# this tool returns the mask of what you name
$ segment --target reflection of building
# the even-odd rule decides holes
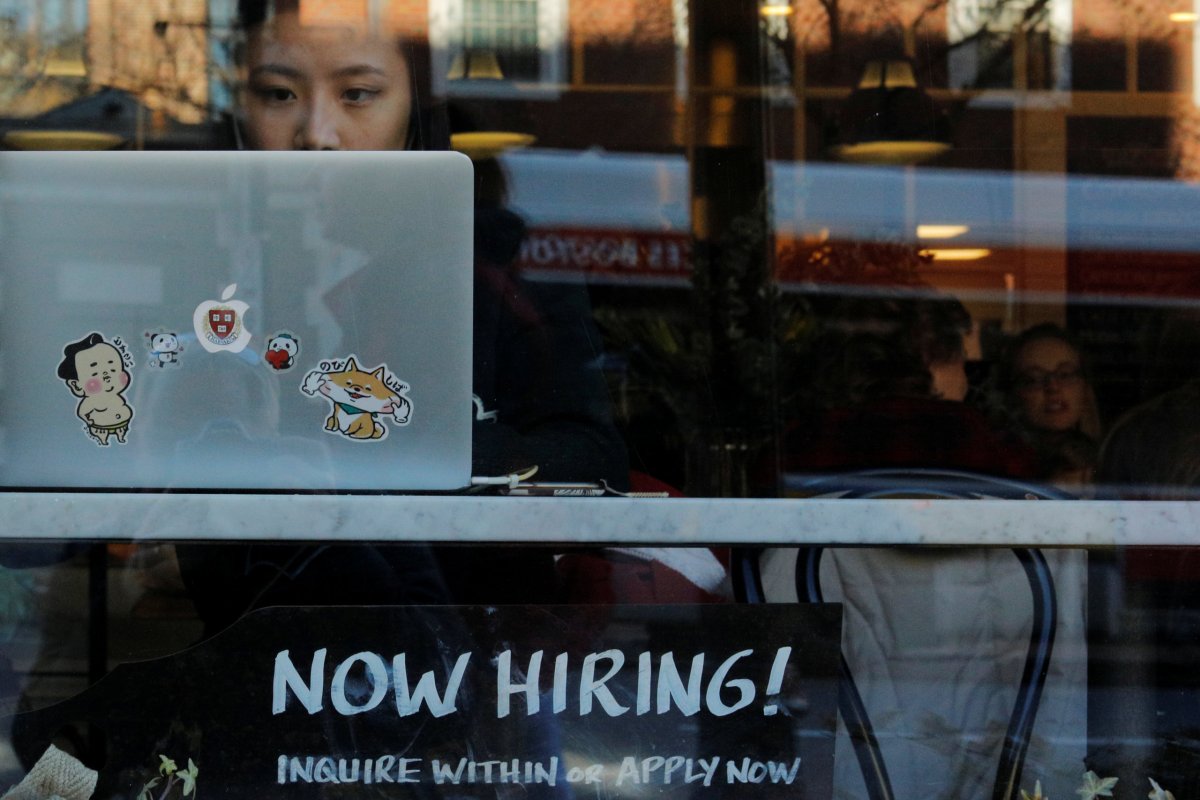
[[[1012,85],[1014,81],[1014,60],[1005,53],[1019,37],[1024,54],[1024,79],[1033,89],[1070,89],[1070,45],[1072,34],[1072,6],[1069,0],[950,0],[947,10],[948,40],[952,47],[948,58],[949,84],[954,87]]]
[[[773,159],[826,159],[829,123],[869,57],[906,52],[917,57],[917,77],[952,114],[960,145],[943,159],[943,165],[991,169],[1112,172],[1152,175],[1197,174],[1190,125],[1182,136],[1172,130],[1175,116],[1191,107],[1192,26],[1169,21],[1170,0],[980,0],[797,0],[769,5],[788,12],[765,17],[762,65],[735,64],[734,89],[743,92],[769,83],[773,93],[767,112]],[[300,7],[311,17],[373,18],[431,46],[432,86],[447,97],[469,99],[479,126],[532,132],[544,146],[673,152],[692,143],[686,124],[687,100],[706,96],[707,86],[689,86],[688,63],[704,61],[688,25],[697,8],[727,4],[711,0],[681,0],[303,0]],[[72,84],[68,99],[104,85],[129,90],[151,107],[186,122],[201,121],[210,107],[229,108],[227,47],[234,0],[0,0],[0,83],[17,72],[26,78],[19,91],[0,98],[0,113],[13,114],[17,100],[29,104],[30,77]],[[1145,142],[1146,132],[1164,127],[1163,142]],[[701,72],[697,84],[712,81],[715,73]]]
[[[33,113],[78,96],[84,82],[82,25],[85,17],[82,7],[83,0],[48,0],[39,4],[14,0],[0,0],[0,113]]]
[[[209,3],[204,0],[41,0],[31,3],[0,2],[0,116],[31,117],[106,87],[127,90],[164,118],[149,121],[162,127],[167,117],[189,124],[206,120],[211,89]]]
[[[436,91],[487,93],[505,90],[515,84],[562,83],[566,77],[566,28],[567,8],[564,0],[444,0],[431,4],[429,10],[429,39],[433,47],[434,85]]]
[[[693,169],[701,149],[758,148],[747,163],[828,161],[840,112],[867,59],[905,55],[914,57],[917,79],[950,116],[953,147],[931,166],[1005,173],[1134,175],[1165,178],[1200,175],[1200,115],[1193,100],[1193,25],[1171,22],[1172,0],[795,0],[761,6],[740,0],[302,0],[300,13],[311,20],[369,19],[430,46],[431,84],[474,128],[532,134],[545,149],[685,155],[682,169]],[[40,69],[46,81],[0,98],[0,114],[17,115],[12,98],[19,98],[27,115],[109,85],[124,88],[152,110],[145,122],[148,140],[172,119],[198,123],[229,107],[228,34],[234,0],[51,0],[37,20],[13,0],[0,0],[0,90],[5,71]],[[939,263],[930,278],[942,287],[1005,298],[1028,291],[1059,299],[1064,291],[1084,286],[1098,266],[1068,248],[1069,191],[1051,180],[1036,192],[1012,191],[1002,212],[1018,232],[1048,220],[1061,222],[1059,241],[995,248],[975,261]],[[623,260],[587,248],[615,241],[651,268],[658,234],[693,235],[694,197],[685,197],[683,218],[668,227],[648,218],[621,231],[579,219],[560,230],[538,230],[531,259],[569,247],[610,270]],[[1052,302],[1010,318],[1010,303],[972,309],[1015,328],[1044,315],[1062,319],[1062,302]],[[911,190],[898,199],[912,224],[956,222],[952,219],[921,219],[919,194]],[[715,8],[749,21],[739,34],[703,19]],[[775,232],[784,245],[820,233],[798,226]],[[69,77],[72,51],[82,67]],[[751,43],[757,19],[765,36]]]
[[[197,123],[206,118],[209,94],[209,9],[206,0],[89,0],[87,33],[88,75],[92,85],[120,88],[141,95],[146,104],[184,122]]]

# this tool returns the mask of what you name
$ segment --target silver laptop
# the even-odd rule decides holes
[[[0,153],[0,485],[7,487],[390,491],[455,489],[470,482],[473,170],[468,159],[455,153],[13,153]]]

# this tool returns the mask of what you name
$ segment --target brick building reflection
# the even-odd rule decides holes
[[[1200,118],[1193,79],[1195,26],[1177,0],[799,0],[777,3],[670,0],[303,0],[302,13],[311,20],[371,20],[425,47],[434,93],[461,110],[473,129],[531,134],[540,149],[509,157],[513,193],[532,223],[521,265],[547,279],[590,280],[599,310],[669,318],[680,313],[700,262],[709,266],[709,286],[729,286],[717,242],[738,223],[760,232],[749,272],[739,277],[734,300],[752,307],[764,283],[790,284],[828,231],[804,204],[804,164],[831,163],[839,114],[868,60],[910,58],[916,81],[948,117],[951,148],[923,166],[1007,175],[1064,176],[1062,183],[1015,184],[1004,198],[1003,216],[1016,231],[1060,219],[1059,238],[975,248],[975,260],[929,262],[921,274],[928,283],[966,298],[976,319],[1011,331],[1045,319],[1071,323],[1093,352],[1098,377],[1116,409],[1137,399],[1129,337],[1110,342],[1114,328],[1135,335],[1143,312],[1093,303],[1070,308],[1068,296],[1200,296],[1194,253],[1081,249],[1068,242],[1068,174],[1193,179],[1200,175]],[[222,119],[232,109],[237,80],[232,65],[234,0],[48,0],[37,5],[0,0],[0,130],[39,122],[63,125],[52,113],[84,98],[83,114],[126,108],[132,147],[221,145]],[[956,221],[921,218],[920,183],[900,173],[888,190],[914,244],[916,225]],[[730,411],[712,422],[719,428],[738,412]]]

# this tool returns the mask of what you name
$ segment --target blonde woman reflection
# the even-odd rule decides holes
[[[1097,459],[1101,427],[1096,397],[1087,376],[1081,350],[1066,331],[1054,324],[1042,324],[1026,330],[1013,341],[1002,364],[1001,381],[1011,407],[1039,458],[1039,477],[1068,489],[1076,489],[1091,483]]]
[[[1021,680],[1033,612],[1032,594],[1018,559],[1007,548],[827,548],[819,566],[824,600],[843,604],[842,651],[862,695],[897,797],[972,798],[991,795],[1003,740]],[[1025,447],[1006,446],[1009,438],[985,425],[986,417],[968,405],[963,334],[970,329],[970,319],[962,305],[948,298],[882,297],[871,304],[857,300],[846,305],[854,313],[831,321],[827,368],[813,373],[838,393],[844,406],[821,418],[806,450],[798,446],[790,463],[803,474],[821,474],[825,493],[854,486],[837,474],[875,468],[908,469],[913,493],[955,488],[920,473],[920,468],[966,470],[977,475],[976,489],[987,492],[987,474],[1027,480],[1034,463]],[[1086,735],[1085,558],[1083,552],[1062,549],[1045,552],[1056,584],[1058,611],[1055,645],[1023,772],[1023,787],[1040,781],[1048,797],[1073,796],[1082,768]],[[796,550],[775,547],[761,557],[762,576],[769,601],[796,602]],[[835,799],[865,798],[866,787],[845,726],[839,722],[835,760]],[[964,501],[956,511],[937,518],[940,529],[982,514]],[[893,504],[879,500],[871,513],[886,521]]]

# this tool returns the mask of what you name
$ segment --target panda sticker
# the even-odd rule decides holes
[[[177,367],[180,363],[179,356],[184,348],[177,333],[160,329],[156,331],[146,331],[145,336],[149,353],[148,366],[161,368],[169,366]]]
[[[282,372],[291,369],[295,364],[300,348],[299,339],[289,332],[278,332],[269,339],[264,356],[264,360],[273,370]]]

